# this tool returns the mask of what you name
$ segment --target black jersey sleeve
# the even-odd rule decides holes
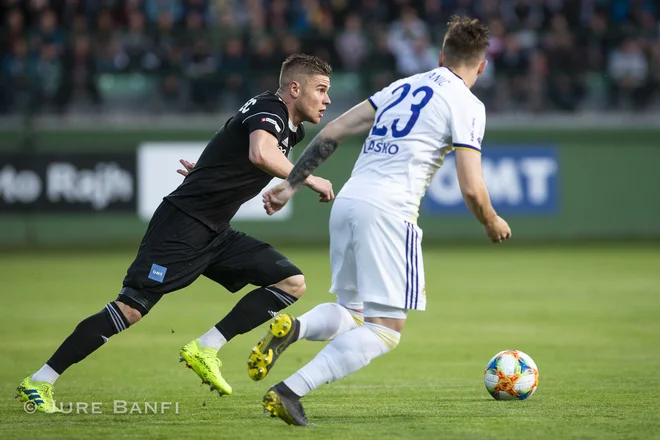
[[[268,100],[260,100],[252,98],[238,111],[242,118],[242,123],[248,130],[250,134],[257,130],[264,130],[270,133],[280,141],[285,130],[286,124],[288,117],[284,106],[279,103]]]

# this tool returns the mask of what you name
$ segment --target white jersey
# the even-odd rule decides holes
[[[485,106],[471,92],[462,79],[443,66],[430,71],[399,80],[372,96],[369,101],[376,111],[374,124],[362,147],[360,155],[355,164],[351,177],[336,197],[362,200],[414,223],[417,219],[421,200],[435,173],[442,164],[445,156],[456,148],[480,151],[485,128]]]

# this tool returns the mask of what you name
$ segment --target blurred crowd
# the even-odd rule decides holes
[[[591,105],[600,110],[646,110],[657,101],[660,78],[659,0],[139,0],[0,0],[0,113],[35,112],[67,112],[78,103],[100,111],[119,99],[139,96],[132,106],[150,111],[216,111],[266,89],[276,90],[280,64],[286,55],[302,51],[322,57],[332,64],[338,77],[358,79],[363,97],[397,78],[435,68],[447,21],[452,14],[475,16],[489,25],[492,41],[487,55],[489,65],[474,90],[491,111],[576,111]],[[332,92],[341,93],[341,80]]]

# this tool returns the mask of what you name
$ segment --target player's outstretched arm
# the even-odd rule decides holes
[[[373,107],[365,100],[326,125],[317,136],[313,139],[297,161],[286,180],[294,191],[298,190],[308,176],[336,150],[342,140],[348,137],[366,133],[373,125],[375,113]]]
[[[373,124],[375,112],[371,105],[366,101],[354,107],[326,125],[321,131],[310,143],[296,163],[285,181],[264,193],[263,197],[264,207],[268,215],[272,215],[284,207],[288,201],[318,166],[326,160],[338,148],[339,142],[347,137],[367,132]]]
[[[459,183],[465,203],[484,227],[486,233],[493,243],[498,243],[511,237],[511,231],[507,223],[499,217],[492,206],[483,175],[481,163],[481,153],[470,150],[456,150],[456,164]]]
[[[284,179],[288,176],[293,166],[284,154],[279,150],[277,138],[265,130],[254,130],[249,137],[249,159],[254,165],[272,176]]]
[[[283,153],[279,149],[277,139],[269,133],[263,130],[255,130],[250,135],[250,142],[249,159],[254,165],[272,176],[284,179],[288,176],[294,166]],[[334,199],[334,194],[331,182],[322,178],[310,175],[303,182],[320,195],[320,202],[329,202]]]

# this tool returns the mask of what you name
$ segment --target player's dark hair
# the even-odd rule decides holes
[[[288,83],[295,80],[300,81],[300,77],[315,75],[323,75],[329,77],[332,73],[332,68],[328,63],[315,56],[304,54],[293,54],[286,58],[282,65],[280,75],[280,88],[286,87]]]
[[[455,66],[466,65],[471,66],[479,63],[484,57],[489,44],[489,32],[487,27],[480,23],[478,19],[473,19],[468,17],[452,16],[448,24],[448,29],[444,38],[442,51],[444,55],[444,64],[450,67]]]

